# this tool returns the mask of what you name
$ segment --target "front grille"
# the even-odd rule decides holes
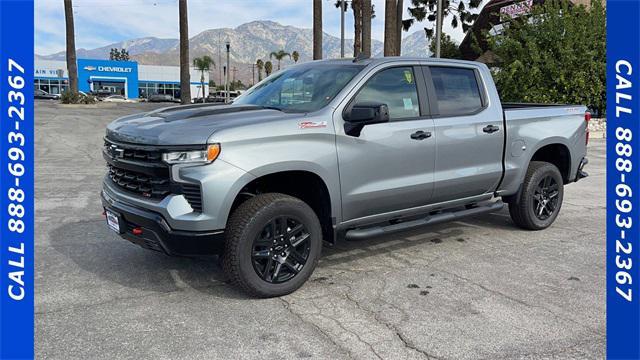
[[[162,163],[162,153],[158,151],[141,149],[127,148],[121,145],[116,145],[116,144],[105,139],[105,144],[104,142],[105,149],[109,152],[109,147],[114,147],[120,150],[122,153],[120,158],[124,160],[144,162],[147,163]]]
[[[202,212],[202,201],[200,185],[196,184],[175,183],[171,181],[169,166],[162,161],[162,151],[149,146],[138,146],[111,142],[106,139],[103,154],[107,163],[109,178],[120,188],[126,191],[146,198],[161,199],[171,194],[182,194],[195,212]]]
[[[109,175],[113,182],[125,190],[138,194],[144,197],[160,199],[163,198],[170,193],[171,188],[169,178],[164,178],[154,177],[133,171],[117,167],[113,165],[109,164]]]

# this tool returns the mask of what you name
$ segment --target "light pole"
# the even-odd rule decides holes
[[[226,61],[225,82],[225,103],[229,104],[229,72],[230,66],[229,68],[230,47],[230,42],[226,40],[225,46],[226,44],[226,52],[227,56]]]
[[[341,21],[341,58],[344,58],[345,52],[345,13],[347,4],[347,0],[342,0],[340,1]]]
[[[438,0],[437,3],[437,9],[436,30],[436,58],[440,58],[441,51],[440,50],[441,41],[442,25],[442,0]]]

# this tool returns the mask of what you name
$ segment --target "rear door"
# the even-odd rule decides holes
[[[479,70],[471,65],[455,65],[423,66],[423,71],[428,87],[431,110],[434,122],[434,132],[437,148],[436,153],[433,203],[480,195],[494,191],[502,175],[502,155],[505,132],[502,122],[502,114],[499,104],[493,104],[489,102],[488,92],[482,80]]]
[[[347,106],[361,102],[374,102],[388,104],[390,122],[364,126],[359,136],[352,136],[345,133],[342,107],[334,113],[336,127],[338,156],[344,221],[376,215],[428,204],[433,193],[433,176],[435,160],[435,142],[433,136],[434,127],[428,111],[428,103],[426,99],[426,85],[419,66],[407,65],[396,65],[374,71],[364,79],[364,83],[350,99]]]

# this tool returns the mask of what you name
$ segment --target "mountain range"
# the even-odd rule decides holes
[[[189,41],[191,58],[207,55],[211,56],[217,64],[225,63],[225,40],[230,42],[230,66],[234,75],[245,83],[252,83],[252,65],[258,59],[269,60],[269,53],[282,49],[290,53],[296,50],[300,55],[300,62],[309,61],[312,57],[312,30],[284,25],[271,21],[253,21],[234,28],[222,28],[205,30],[194,36]],[[94,49],[77,49],[77,58],[108,59],[111,48],[126,49],[132,60],[149,65],[179,65],[179,39],[163,39],[152,37],[146,37],[114,43]],[[422,29],[406,36],[402,43],[402,56],[428,56],[428,42]],[[340,54],[340,39],[324,32],[323,45],[324,58],[338,58]],[[47,55],[36,55],[36,58],[48,60],[65,60],[65,51]],[[372,54],[382,57],[383,43],[372,39]],[[345,56],[349,57],[353,56],[353,39],[345,39]],[[212,70],[211,79],[219,83],[221,79],[220,67]],[[281,64],[286,65],[294,62],[288,58]],[[278,66],[274,58],[274,69]]]

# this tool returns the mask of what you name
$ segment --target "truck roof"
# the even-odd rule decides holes
[[[425,57],[416,57],[394,56],[390,56],[388,57],[375,57],[354,61],[354,58],[332,59],[317,60],[305,63],[306,64],[318,63],[327,64],[333,64],[337,65],[342,64],[346,65],[350,64],[375,65],[399,61],[424,61],[432,63],[453,63],[479,66],[481,63],[473,61],[441,58]]]

